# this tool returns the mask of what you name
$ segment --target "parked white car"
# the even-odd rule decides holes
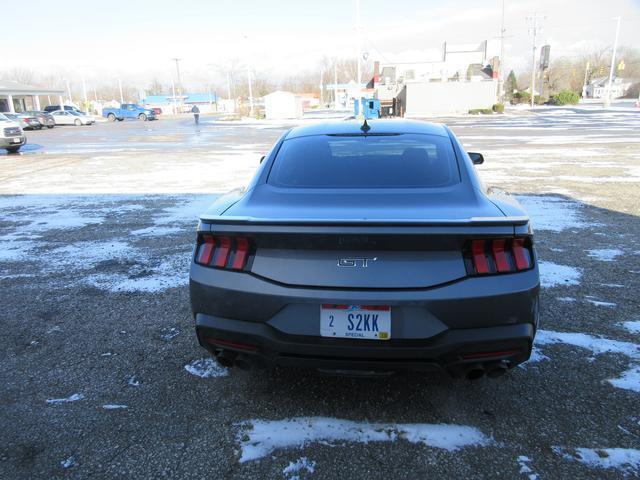
[[[82,114],[75,111],[65,110],[57,110],[50,113],[54,118],[56,125],[74,125],[78,126],[85,125],[90,125],[95,123],[95,119],[87,115]]]
[[[22,128],[15,122],[0,113],[0,148],[4,148],[10,153],[14,153],[18,152],[22,145],[26,144],[27,140]]]

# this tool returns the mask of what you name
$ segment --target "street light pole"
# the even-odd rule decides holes
[[[504,35],[506,30],[504,26],[505,22],[505,0],[503,0],[502,5],[502,18],[500,36],[500,58],[499,62],[498,83],[498,98],[499,102],[504,103]]]
[[[612,56],[608,82],[605,97],[604,103],[604,107],[607,108],[610,106],[611,98],[611,88],[617,48],[618,43],[621,18],[620,16],[614,18],[617,20],[617,24]]]
[[[356,49],[357,73],[357,77],[356,81],[357,83],[358,89],[360,89],[361,81],[361,43],[360,20],[360,0],[356,0]]]
[[[538,19],[540,18],[536,11],[532,16],[528,17],[528,19],[532,25],[530,30],[532,34],[533,41],[532,56],[532,65],[531,80],[530,84],[531,88],[531,93],[530,104],[532,108],[534,107],[535,97],[535,91],[536,61],[536,39],[538,34],[541,30],[541,26],[538,25]]]
[[[119,90],[120,94],[121,104],[125,103],[124,102],[123,92],[121,79],[119,77],[118,80]]]
[[[172,58],[173,61],[175,61],[176,67],[177,76],[177,80],[178,94],[181,95],[181,89],[182,87],[181,82],[181,78],[179,66],[179,62],[182,60],[179,58]]]

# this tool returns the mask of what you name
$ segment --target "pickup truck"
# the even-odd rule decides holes
[[[107,118],[110,122],[116,120],[121,121],[127,118],[132,118],[144,121],[150,120],[154,120],[157,118],[154,110],[145,108],[135,104],[123,104],[118,108],[107,108],[103,109],[102,116]]]

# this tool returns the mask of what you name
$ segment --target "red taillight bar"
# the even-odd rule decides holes
[[[472,243],[472,253],[473,263],[478,274],[484,274],[489,273],[489,268],[485,253],[485,240],[473,240]]]
[[[249,243],[247,238],[243,237],[238,237],[236,240],[236,247],[232,264],[231,268],[236,270],[243,269],[246,263],[247,258],[249,251]]]
[[[231,244],[231,238],[224,236],[218,238],[220,244],[219,248],[216,249],[216,253],[214,262],[214,266],[219,267],[226,267],[227,263],[229,257]]]
[[[511,271],[511,267],[505,250],[506,239],[496,239],[492,241],[492,248],[493,256],[496,266],[498,272],[502,273]]]
[[[213,256],[213,252],[215,245],[215,239],[211,236],[207,235],[203,236],[204,242],[199,249],[196,261],[202,264],[209,264]]]

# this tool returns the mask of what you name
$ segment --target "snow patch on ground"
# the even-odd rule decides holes
[[[640,450],[636,449],[622,448],[603,448],[599,449],[587,448],[580,448],[570,449],[555,446],[553,451],[567,460],[577,461],[591,468],[610,469],[618,470],[627,475],[640,473]]]
[[[252,420],[242,423],[237,437],[241,448],[240,463],[261,458],[278,449],[302,448],[311,443],[318,442],[356,442],[365,443],[381,441],[393,442],[400,439],[413,443],[421,443],[427,446],[452,451],[471,446],[485,446],[491,443],[491,439],[474,427],[443,424],[404,424],[359,422],[325,417],[300,417],[289,419],[272,421],[264,420]]]
[[[73,402],[77,401],[82,400],[85,398],[84,394],[78,393],[75,394],[72,394],[71,396],[64,398],[60,398],[48,399],[47,398],[46,403],[51,404],[60,404]]]
[[[152,259],[147,257],[147,253],[141,250],[133,257],[143,265],[146,260],[150,264],[145,267],[138,265],[130,266],[127,273],[99,274],[88,276],[86,282],[96,287],[113,292],[139,292],[154,293],[188,284],[188,270],[190,258],[186,252],[167,256],[157,265],[152,265]]]
[[[609,302],[598,300],[594,297],[590,296],[585,296],[585,300],[586,300],[590,303],[597,306],[610,308],[614,308],[616,307],[616,303]]]
[[[517,461],[520,468],[519,473],[528,476],[529,480],[538,480],[538,475],[532,470],[528,464],[531,462],[531,459],[526,456],[522,455],[517,457]]]
[[[105,404],[101,406],[103,407],[102,408],[107,410],[126,409],[129,407],[127,405],[119,404]]]
[[[309,474],[313,474],[315,470],[316,463],[315,461],[311,461],[306,457],[302,457],[294,462],[290,462],[288,466],[283,469],[282,474],[289,477],[289,480],[299,480],[300,476],[299,475],[300,472],[306,472]]]
[[[516,197],[531,218],[534,229],[558,232],[568,229],[575,228],[585,228],[591,225],[582,220],[579,210],[579,204],[561,197],[544,196],[521,195]]]
[[[199,219],[200,214],[204,213],[215,201],[218,195],[194,195],[187,197],[175,197],[176,204],[170,207],[164,209],[162,213],[154,216],[153,222],[153,226],[131,232],[133,235],[148,236],[161,236],[183,232],[187,229],[193,230]]]
[[[228,370],[216,361],[208,358],[206,359],[195,360],[184,367],[190,374],[203,378],[210,378],[228,376]]]
[[[546,261],[540,261],[539,263],[540,279],[542,287],[550,288],[562,285],[579,285],[582,275],[581,270],[575,267],[557,264]]]
[[[587,250],[588,256],[596,259],[602,261],[610,262],[614,260],[619,256],[624,254],[623,250],[615,249],[594,249],[592,250]]]
[[[637,321],[629,321],[625,322],[622,324],[624,328],[628,330],[629,332],[634,333],[640,334],[640,320],[635,320]]]
[[[72,456],[71,456],[66,459],[60,462],[60,465],[65,469],[70,468],[76,465],[76,461],[74,457]]]
[[[535,346],[538,347],[546,345],[561,344],[571,345],[590,350],[594,356],[610,353],[617,354],[621,354],[627,356],[632,362],[627,370],[622,373],[620,377],[606,380],[615,387],[640,393],[640,345],[629,342],[621,341],[594,336],[582,333],[568,332],[561,332],[545,330],[538,330],[535,340]],[[534,359],[533,355],[529,362],[544,360],[548,357]]]

